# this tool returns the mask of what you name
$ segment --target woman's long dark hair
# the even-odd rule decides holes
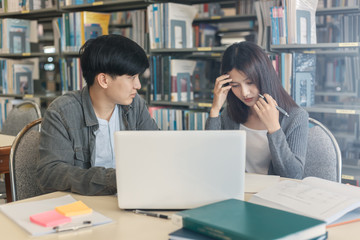
[[[257,45],[251,42],[241,42],[239,43],[235,43],[228,47],[223,54],[221,66],[221,74],[226,74],[235,69],[242,72],[251,80],[252,80],[262,94],[267,93],[273,97],[282,108],[289,112],[291,108],[297,106],[297,105],[288,93],[284,89],[278,76],[267,54]],[[231,119],[238,123],[246,123],[249,114],[250,108],[237,98],[232,91],[229,91],[227,98],[227,108]]]

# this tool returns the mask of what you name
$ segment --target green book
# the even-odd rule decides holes
[[[231,199],[222,201],[196,208],[179,212],[172,217],[174,223],[181,226],[186,229],[209,236],[215,239],[306,239],[311,239],[326,236],[326,225],[324,221],[292,213],[263,206],[235,199]]]

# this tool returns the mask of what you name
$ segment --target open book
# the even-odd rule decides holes
[[[353,186],[338,183],[314,177],[308,177],[300,181],[290,180],[282,181],[252,196],[250,202],[299,214],[323,220],[327,223],[328,227],[334,226],[358,220],[360,220],[360,188]]]

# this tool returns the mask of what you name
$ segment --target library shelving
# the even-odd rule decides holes
[[[38,1],[32,1],[33,6],[39,7],[41,4],[41,9],[27,9],[26,1],[19,2],[20,7],[16,10],[8,9],[5,2],[1,6],[0,19],[16,19],[19,21],[25,20],[32,21],[37,23],[36,29],[31,29],[31,33],[37,35],[37,41],[30,45],[29,49],[13,52],[9,50],[0,51],[0,58],[6,61],[31,61],[35,61],[36,65],[33,71],[38,73],[32,80],[33,92],[29,92],[20,93],[4,90],[7,85],[7,79],[1,79],[0,84],[0,96],[1,104],[11,104],[12,99],[31,99],[42,105],[44,109],[56,96],[58,96],[65,92],[62,92],[59,62],[67,58],[78,58],[78,51],[66,52],[61,47],[60,37],[62,33],[55,34],[56,29],[53,22],[61,18],[64,13],[81,11],[98,12],[113,12],[138,9],[145,9],[149,2],[129,0],[125,1],[99,1],[87,4],[65,6],[69,1],[56,0],[46,1],[40,0]],[[115,28],[124,27],[132,27],[128,24],[127,26],[114,25]],[[2,28],[5,28],[3,23]]]
[[[2,113],[2,118],[6,118],[5,109],[11,109],[4,106],[20,99],[29,99],[34,101],[45,108],[48,102],[54,99],[58,94],[56,91],[56,79],[58,70],[56,62],[60,54],[59,49],[54,48],[53,30],[51,24],[52,19],[61,16],[57,2],[53,0],[51,1],[35,1],[33,6],[42,7],[41,9],[27,9],[26,1],[19,3],[20,7],[15,10],[7,8],[5,1],[1,6],[2,8],[0,15],[0,20],[2,24],[2,40],[0,56],[2,60],[1,70],[2,72],[0,88],[0,101]],[[5,21],[12,18],[12,22]],[[27,23],[17,24],[22,21]],[[14,35],[14,39],[10,37]],[[28,66],[32,66],[29,70]]]
[[[359,27],[357,22],[347,22],[346,18],[351,16],[355,19],[360,18],[360,9],[358,5],[355,6],[335,6],[324,8],[318,8],[316,12],[317,24],[317,44],[270,44],[270,50],[275,53],[288,53],[293,54],[297,53],[312,54],[316,57],[316,61],[313,98],[315,102],[303,107],[308,111],[310,116],[324,123],[332,132],[339,143],[342,154],[343,165],[342,168],[343,179],[352,179],[359,180],[360,152],[358,148],[360,145],[359,126],[360,122],[360,90],[359,86],[360,76],[360,41],[360,35],[358,31],[351,30]],[[332,30],[328,31],[330,25]]]
[[[220,42],[229,34],[230,38],[234,37],[233,32],[239,34],[234,36],[239,40],[257,32],[257,19],[253,7],[247,7],[250,12],[240,13],[239,9],[240,1],[173,1],[178,4],[191,4],[195,7],[202,3],[216,3],[218,8],[216,14],[202,15],[201,9],[198,13],[198,16],[191,21],[194,32],[193,45],[179,48],[173,47],[168,47],[165,36],[164,42],[160,37],[160,45],[149,49],[152,71],[160,75],[152,77],[149,92],[150,99],[148,99],[150,105],[163,107],[189,109],[202,111],[211,108],[212,102],[212,93],[214,81],[219,74],[220,64],[220,59],[228,44]],[[180,86],[174,86],[181,80],[176,80],[177,77],[175,72],[184,72],[186,68],[190,68],[191,61],[196,62],[189,74],[192,79],[192,92],[193,96],[181,99],[175,96],[174,101],[174,92],[179,91]],[[188,66],[184,66],[183,70],[171,66],[172,60],[189,61]],[[220,13],[230,8],[237,10],[228,15]],[[160,25],[164,24],[166,16],[158,18],[164,21]],[[168,8],[163,5],[158,8]],[[181,64],[173,64],[181,67]],[[165,76],[159,76],[165,72]],[[234,42],[237,40],[229,39]],[[149,22],[154,21],[151,18]]]

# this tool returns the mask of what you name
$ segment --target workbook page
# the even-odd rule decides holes
[[[316,186],[315,187],[310,184],[305,183],[301,181],[285,180],[254,195],[250,201],[251,202],[257,203],[272,207],[278,208],[289,211],[298,213],[323,220],[328,224],[339,218],[348,212],[360,207],[360,198],[355,198],[345,194],[332,191]]]

